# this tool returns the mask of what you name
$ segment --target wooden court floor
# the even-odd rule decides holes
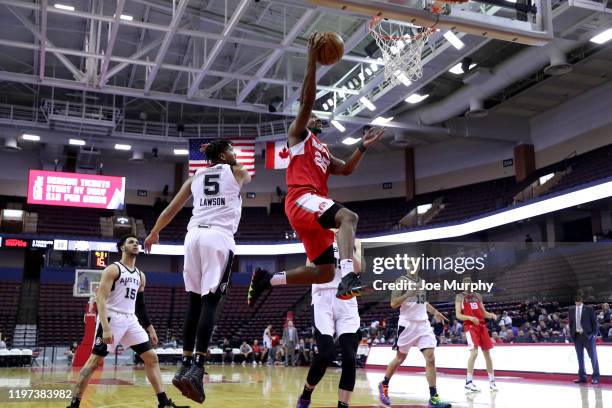
[[[522,379],[498,379],[499,392],[492,393],[486,388],[487,382],[477,377],[476,383],[484,390],[478,394],[466,395],[463,390],[464,378],[460,376],[441,375],[438,379],[438,389],[442,398],[452,403],[454,407],[477,408],[528,408],[543,407],[566,408],[612,408],[612,386],[577,386],[573,384],[534,382]],[[293,408],[302,387],[308,369],[304,368],[233,366],[207,366],[206,390],[207,398],[202,406],[230,408]],[[123,367],[115,368],[109,364],[102,372],[97,373],[81,404],[82,408],[155,407],[157,402],[142,368]],[[0,408],[46,408],[67,407],[67,400],[9,400],[9,391],[17,389],[71,389],[78,372],[63,368],[46,369],[36,368],[0,368]],[[392,379],[390,394],[394,407],[399,408],[427,407],[427,385],[423,374],[399,373]],[[376,386],[384,374],[380,371],[359,370],[355,392],[351,407],[356,408],[378,407]],[[331,368],[313,395],[313,408],[335,408],[337,404],[337,386],[340,375],[340,370]],[[162,366],[162,375],[169,397],[179,404],[195,407],[200,405],[182,397],[170,384],[175,368],[171,366]]]

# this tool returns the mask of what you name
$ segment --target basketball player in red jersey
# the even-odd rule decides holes
[[[456,296],[455,305],[456,317],[463,322],[464,331],[471,351],[468,361],[465,389],[470,392],[477,392],[481,390],[473,383],[474,364],[478,354],[478,347],[481,347],[486,363],[486,368],[490,384],[491,391],[497,391],[497,387],[495,382],[493,366],[490,351],[493,347],[493,343],[489,335],[485,323],[485,319],[497,319],[496,314],[487,312],[482,301],[481,295],[470,290],[462,292]],[[462,280],[464,284],[472,284],[471,278],[466,277]]]
[[[320,284],[332,281],[335,275],[335,263],[333,247],[334,235],[330,228],[338,228],[338,241],[342,278],[336,296],[341,299],[350,299],[359,295],[363,288],[360,278],[354,271],[353,262],[355,233],[358,220],[358,215],[328,198],[328,187],[327,183],[329,175],[349,175],[355,170],[368,147],[377,141],[384,134],[384,129],[371,128],[367,131],[357,149],[346,162],[333,156],[327,147],[316,137],[321,131],[321,120],[312,115],[316,94],[317,52],[325,44],[324,38],[315,32],[310,38],[308,46],[308,63],[301,93],[301,102],[298,114],[288,130],[288,143],[291,159],[286,175],[288,190],[285,205],[286,215],[304,245],[307,257],[316,267],[304,266],[284,272],[273,274],[258,268],[253,274],[248,294],[248,303],[251,307],[264,290],[276,285],[297,284]]]

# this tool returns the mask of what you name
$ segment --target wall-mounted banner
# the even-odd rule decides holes
[[[31,170],[29,174],[27,204],[34,204],[108,209],[123,209],[125,196],[125,177],[119,177],[72,173]]]

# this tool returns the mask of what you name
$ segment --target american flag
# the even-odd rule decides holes
[[[232,144],[237,160],[237,162],[243,165],[251,176],[255,176],[255,143],[253,139],[232,139],[228,141]],[[204,154],[199,151],[201,145],[203,144],[210,143],[214,139],[189,139],[189,174],[194,175],[197,169],[210,166],[210,163]]]

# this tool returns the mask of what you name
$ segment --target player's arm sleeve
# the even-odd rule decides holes
[[[146,329],[151,326],[151,322],[148,313],[146,309],[145,300],[144,289],[146,282],[144,273],[141,272],[141,284],[139,292],[137,293],[135,309],[135,313],[141,326]]]

